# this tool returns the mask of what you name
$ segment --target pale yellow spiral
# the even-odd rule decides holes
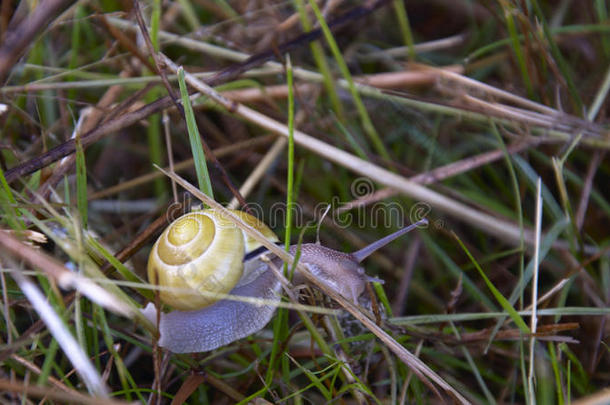
[[[228,294],[242,277],[244,272],[243,259],[245,254],[259,247],[259,243],[246,235],[227,218],[222,218],[219,212],[209,209],[189,213],[175,220],[161,235],[151,251],[148,263],[148,276],[151,283],[163,287],[160,292],[160,298],[164,303],[181,310],[192,310],[205,307],[220,299],[213,294]],[[241,211],[231,211],[244,221],[258,230],[270,240],[277,241],[277,236],[263,223],[254,217]]]

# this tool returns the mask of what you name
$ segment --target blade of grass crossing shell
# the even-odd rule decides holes
[[[194,114],[188,93],[184,77],[184,71],[182,67],[180,67],[177,72],[178,76],[180,91],[186,119],[188,133],[196,171],[199,187],[201,191],[212,198],[214,197],[205,157],[199,133],[195,119]]]
[[[489,279],[483,270],[467,248],[456,234],[452,231],[452,235],[469,258],[498,302],[502,308],[506,311],[517,326],[523,333],[529,333],[530,329],[529,328],[523,319],[515,309],[493,284]]]

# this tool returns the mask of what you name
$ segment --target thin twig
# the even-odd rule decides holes
[[[7,32],[0,48],[0,83],[3,83],[14,65],[25,52],[29,49],[29,45],[33,42],[34,38],[47,28],[51,21],[58,16],[74,2],[71,0],[46,0],[35,8],[14,30]]]
[[[138,177],[88,195],[89,201],[104,198],[121,192],[126,190],[130,190],[159,178],[163,177],[163,174],[155,171]],[[273,134],[261,137],[250,139],[226,146],[214,149],[214,154],[219,158],[223,157],[238,151],[246,151],[257,146],[270,143],[274,138]],[[193,167],[195,161],[191,158],[174,164],[174,171],[179,172]],[[170,170],[169,165],[165,170]]]

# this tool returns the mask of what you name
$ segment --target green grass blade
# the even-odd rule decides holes
[[[294,102],[293,79],[293,72],[290,55],[286,55],[286,69],[288,92],[288,128],[289,132],[288,141],[288,156],[287,163],[288,167],[287,180],[287,191],[286,204],[287,210],[286,214],[285,241],[285,250],[289,251],[291,240],[292,222],[294,190],[294,115],[295,111]],[[286,263],[284,267],[286,274],[288,267]]]
[[[332,394],[326,387],[323,382],[317,377],[315,373],[312,372],[308,369],[299,364],[295,359],[288,355],[287,355],[290,359],[307,377],[310,381],[311,386],[315,386],[322,395],[326,400],[326,401],[330,401],[332,398]]]
[[[148,143],[150,162],[154,165],[163,166],[163,136],[161,132],[161,123],[160,114],[154,114],[148,117],[148,125],[146,129]],[[164,178],[157,178],[154,182],[155,193],[157,197],[162,197],[167,191],[167,184]],[[154,89],[147,94],[146,99],[149,103],[154,101],[160,97],[161,92]]]
[[[609,19],[608,10],[607,0],[595,0],[595,10],[598,19],[602,24],[605,23],[607,24]],[[601,40],[604,52],[607,59],[610,58],[610,39],[606,36],[601,36]]]
[[[75,140],[76,150],[76,182],[77,202],[77,206],[82,222],[83,228],[87,229],[88,219],[88,209],[87,186],[87,174],[84,150],[83,149],[79,136],[77,136]]]
[[[458,322],[477,321],[496,318],[502,319],[506,316],[506,312],[479,312],[475,313],[438,314],[416,315],[391,318],[390,322],[397,325],[417,325],[435,323]],[[605,316],[610,315],[610,307],[605,308],[585,307],[561,307],[557,308],[544,308],[537,311],[538,316],[597,316]],[[522,316],[526,316],[531,315],[531,309],[517,312]]]
[[[483,306],[491,311],[495,311],[497,307],[487,295],[483,293],[468,275],[447,255],[445,251],[428,236],[423,232],[421,236],[427,248],[433,252],[435,256],[439,258],[445,266],[447,270],[451,273],[455,280],[458,280],[461,276],[464,290]]]
[[[520,70],[522,79],[527,91],[529,98],[535,99],[534,91],[532,85],[529,74],[525,56],[523,51],[513,15],[517,11],[515,7],[507,2],[501,2],[505,14],[506,24],[510,37],[510,42],[517,61],[518,66]]]
[[[152,10],[150,20],[150,36],[154,51],[157,52],[159,51],[159,35],[161,15],[161,0],[152,0]]]
[[[516,155],[512,155],[511,157],[516,169],[518,169],[521,175],[525,177],[528,186],[531,190],[535,190],[536,179],[540,176],[539,175],[528,162],[520,156]],[[544,205],[550,216],[555,221],[559,221],[564,218],[564,214],[559,203],[558,203],[553,194],[543,182],[542,187],[542,194]]]
[[[409,59],[412,61],[416,61],[416,55],[413,36],[408,17],[404,1],[400,0],[394,0],[393,5],[399,25],[402,37],[404,41],[408,48]]]
[[[548,342],[547,345],[550,360],[552,367],[555,380],[555,387],[558,405],[565,405],[565,400],[562,381],[561,376],[560,364],[557,357],[554,342]]]
[[[483,270],[467,248],[456,234],[452,231],[452,235],[466,254],[473,264],[494,296],[500,305],[509,315],[513,321],[523,333],[527,333],[531,332],[524,320],[510,303],[491,282]]]
[[[548,44],[552,55],[567,85],[574,107],[575,113],[579,115],[583,113],[583,103],[567,63],[554,39],[544,15],[537,0],[530,0],[535,14],[538,21],[542,26],[543,33]]]
[[[328,94],[330,103],[335,113],[341,121],[345,121],[345,116],[343,108],[338,95],[336,89],[331,70],[326,59],[323,49],[319,41],[314,41],[310,43],[312,55],[320,73],[323,75],[323,84],[325,89]],[[304,32],[309,32],[313,28],[305,10],[304,1],[302,0],[295,0],[296,5]]]
[[[365,151],[360,145],[355,138],[336,116],[335,118],[334,123],[344,135],[356,155],[366,161],[368,158]]]
[[[197,31],[200,27],[200,23],[197,17],[197,14],[192,4],[189,0],[177,0],[181,7],[182,15],[186,21],[192,31]]]
[[[114,256],[104,248],[104,246],[95,239],[89,236],[86,241],[86,242],[92,250],[98,253],[112,265],[123,278],[124,280],[135,283],[140,283],[144,284],[145,282]],[[148,289],[141,288],[137,291],[150,301],[154,300],[154,292]]]
[[[199,187],[201,191],[212,198],[214,198],[211,182],[200,137],[185,81],[183,68],[179,68],[177,73],[178,75],[180,91],[185,114],[189,138],[195,166]]]
[[[369,137],[380,156],[387,160],[390,160],[390,156],[376,130],[357,90],[350,72],[338,46],[318,6],[314,0],[309,0],[309,3],[316,17],[322,31],[343,76],[348,83],[349,90],[357,109],[362,124],[365,132]]]
[[[138,389],[137,383],[134,381],[133,377],[126,366],[120,353],[115,349],[115,345],[113,341],[113,334],[103,309],[96,305],[94,309],[94,313],[101,324],[101,331],[106,347],[114,359],[116,366],[115,366],[121,385],[127,394],[127,400],[130,401],[132,397],[128,394],[132,392],[138,396],[140,403],[146,402],[145,398],[143,397]]]
[[[40,368],[40,372],[37,381],[37,385],[42,385],[46,382],[51,374],[51,370],[56,361],[57,352],[59,348],[59,345],[56,339],[52,338],[50,341],[48,347],[40,347],[39,350],[41,350],[44,355],[44,360],[42,365]]]
[[[5,213],[5,217],[9,225],[12,229],[17,230],[25,229],[25,225],[20,219],[18,215],[17,208],[17,203],[12,191],[6,180],[4,173],[0,166],[0,204],[2,208]]]
[[[464,344],[461,348],[462,354],[467,361],[473,374],[483,393],[489,404],[496,404],[495,398],[494,398],[486,384],[470,352]],[[461,335],[455,326],[451,321],[450,326],[452,331],[454,335],[459,340],[461,340]]]

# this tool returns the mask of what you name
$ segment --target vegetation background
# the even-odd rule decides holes
[[[1,257],[0,388],[3,403],[268,403],[546,403],[609,403],[610,356],[608,352],[610,284],[609,179],[610,6],[606,0],[381,0],[364,2],[340,0],[270,2],[251,0],[81,0],[2,1],[0,8],[0,153]],[[154,287],[146,282],[146,263],[152,242],[168,222],[197,201],[153,166],[168,166],[225,205],[241,188],[242,201],[259,208],[265,222],[276,205],[295,206],[292,218],[271,224],[281,239],[315,241],[321,206],[331,204],[331,212],[321,224],[320,238],[323,245],[349,253],[425,215],[431,225],[390,244],[365,262],[367,273],[386,280],[374,290],[386,317],[380,324],[390,341],[345,313],[337,319],[310,314],[314,331],[292,311],[282,310],[263,332],[210,353],[176,356],[156,346],[155,329],[136,311],[155,298]],[[194,91],[191,73],[233,102],[228,109],[207,97],[192,97],[192,109],[176,109],[181,92]],[[306,302],[337,308],[337,304],[316,294]],[[160,52],[188,73],[180,84],[175,71]],[[312,341],[316,331],[326,337],[325,348]]]

